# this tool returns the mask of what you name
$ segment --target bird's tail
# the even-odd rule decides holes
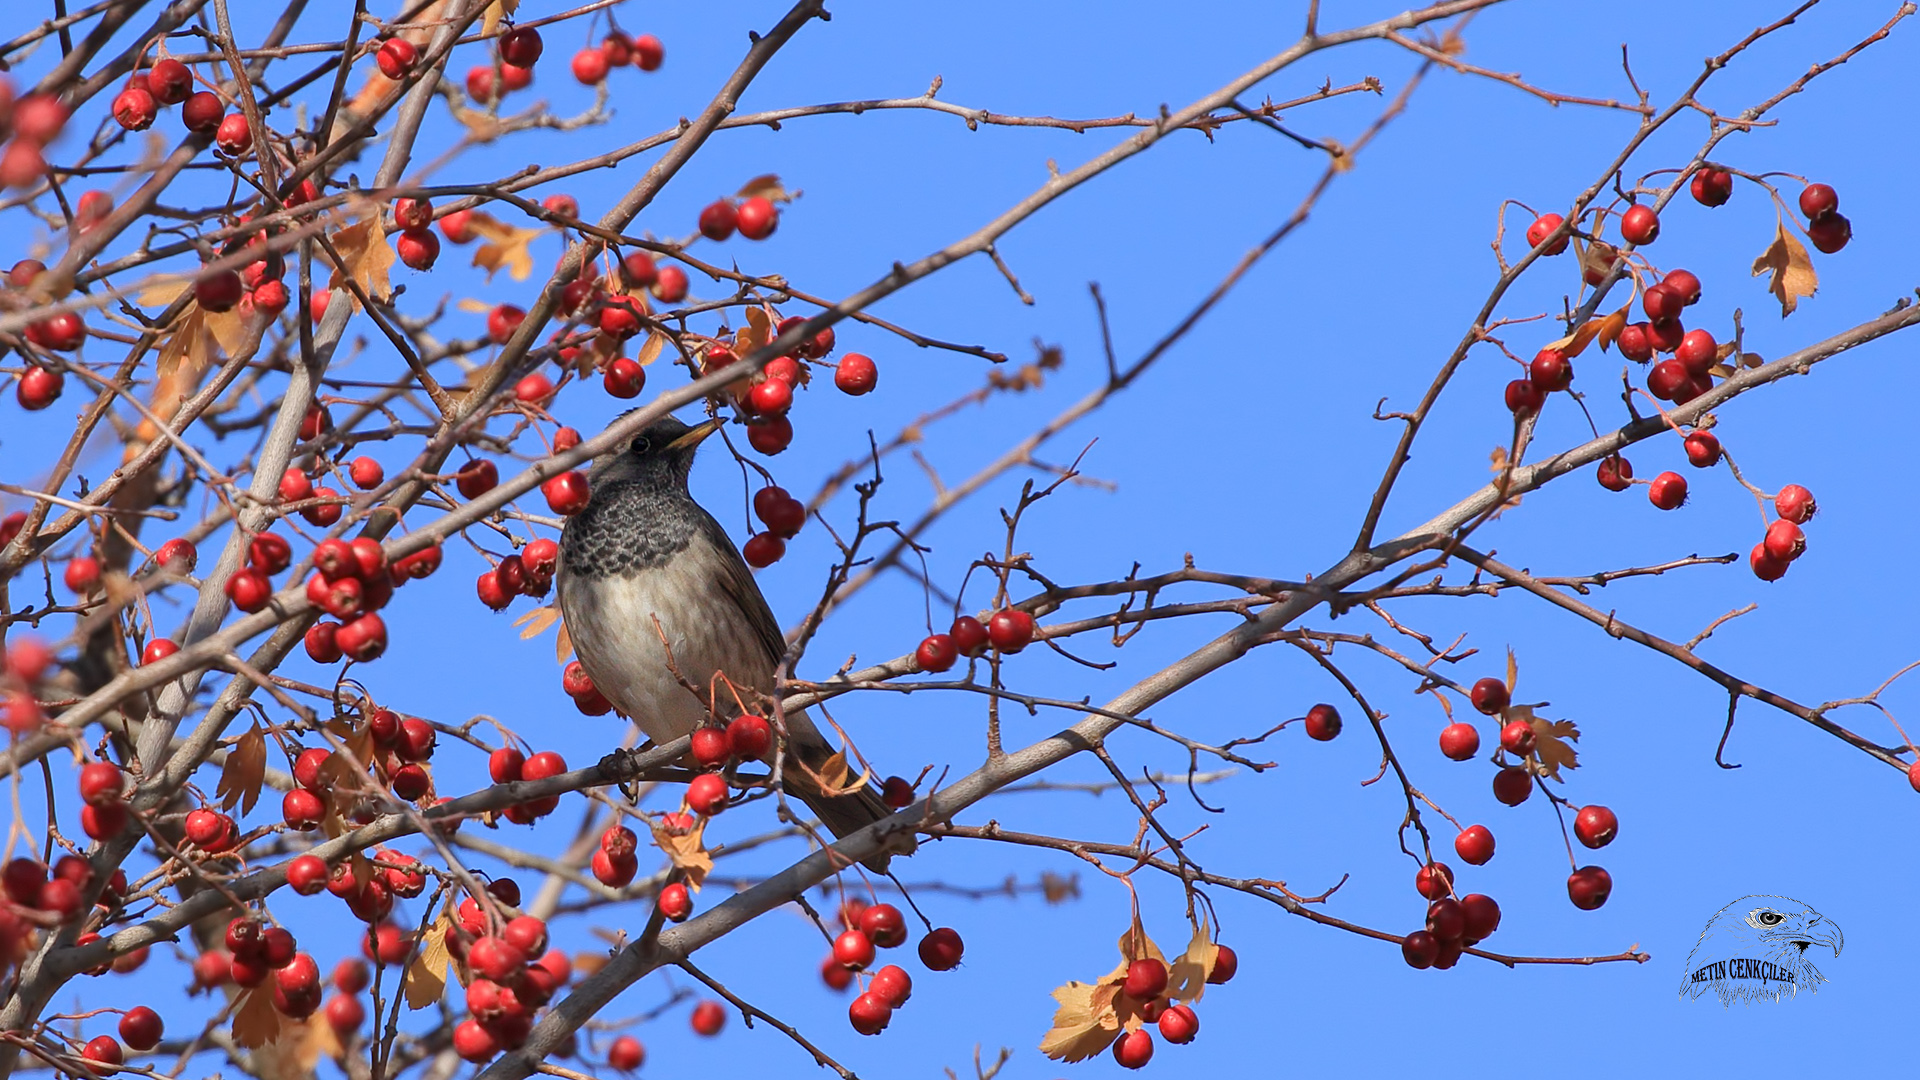
[[[802,713],[799,718],[788,717],[788,725],[791,736],[788,751],[804,768],[789,764],[785,779],[787,790],[802,799],[835,837],[842,838],[893,814],[871,782],[845,794],[828,794],[814,777],[831,771],[840,771],[845,767],[832,764],[834,753]],[[887,873],[891,852],[884,851],[862,861],[874,873]],[[915,846],[910,834],[893,840],[893,850],[910,855]]]

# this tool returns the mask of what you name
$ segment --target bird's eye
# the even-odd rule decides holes
[[[1764,924],[1770,926],[1775,925],[1783,921],[1783,916],[1776,912],[1768,911],[1763,911],[1758,914],[1758,919]]]
[[[650,452],[651,446],[650,442],[646,437],[642,436],[635,439],[631,444],[631,449],[635,454],[644,455]]]

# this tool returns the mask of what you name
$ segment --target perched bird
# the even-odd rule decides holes
[[[716,721],[766,707],[755,696],[774,691],[776,666],[787,648],[782,632],[745,561],[720,524],[689,494],[688,479],[698,444],[720,426],[717,420],[691,427],[670,416],[654,422],[620,448],[595,460],[589,476],[590,502],[564,525],[557,578],[558,602],[579,660],[601,694],[657,743],[666,743]],[[807,772],[822,773],[834,752],[804,711],[784,715],[787,732],[784,790],[801,798],[836,836],[844,836],[891,813],[870,783],[851,793],[830,794]],[[868,868],[884,873],[889,858],[884,852],[866,861]],[[670,670],[668,648],[681,676],[700,692],[689,690]]]
[[[1737,899],[1716,913],[1707,924],[1686,965],[1679,995],[1692,1001],[1712,989],[1726,1006],[1733,1001],[1777,1000],[1792,996],[1801,989],[1817,993],[1817,984],[1827,980],[1804,954],[1814,943],[1830,947],[1837,958],[1843,947],[1841,928],[1805,904],[1784,896],[1754,895]]]

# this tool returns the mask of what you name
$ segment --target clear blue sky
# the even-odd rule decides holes
[[[1914,794],[1898,774],[1789,717],[1747,703],[1721,768],[1715,767],[1725,697],[1682,668],[1512,591],[1498,599],[1403,602],[1395,611],[1442,642],[1463,633],[1482,651],[1462,675],[1498,674],[1506,647],[1519,651],[1521,695],[1583,730],[1568,796],[1617,811],[1621,838],[1596,856],[1616,881],[1606,908],[1582,914],[1566,902],[1561,834],[1541,798],[1509,810],[1490,799],[1484,763],[1452,764],[1434,750],[1440,715],[1402,670],[1351,658],[1419,786],[1459,817],[1495,828],[1500,853],[1461,882],[1500,900],[1506,918],[1488,947],[1523,955],[1606,955],[1638,943],[1651,963],[1509,969],[1469,958],[1449,973],[1408,970],[1394,946],[1319,927],[1233,892],[1213,894],[1242,974],[1203,1001],[1200,1039],[1155,1058],[1162,1076],[1255,1069],[1468,1075],[1516,1057],[1583,1074],[1627,1055],[1659,1076],[1705,1061],[1886,1069],[1907,1064],[1908,932]],[[1630,115],[1543,103],[1491,82],[1438,71],[1298,232],[1138,386],[1046,448],[1118,487],[1068,489],[1034,512],[1021,545],[1052,580],[1078,583],[1180,565],[1287,578],[1321,571],[1344,552],[1398,429],[1369,419],[1376,400],[1411,407],[1497,276],[1488,246],[1502,198],[1562,209],[1629,137]],[[1806,484],[1821,503],[1806,557],[1771,587],[1743,567],[1762,526],[1726,470],[1688,471],[1675,438],[1633,452],[1637,473],[1687,472],[1693,501],[1671,514],[1577,476],[1534,495],[1479,536],[1508,563],[1569,574],[1737,550],[1741,564],[1618,583],[1592,601],[1680,641],[1731,608],[1760,603],[1702,647],[1708,658],[1806,703],[1862,694],[1916,655],[1898,538],[1912,530],[1902,461],[1912,453],[1910,340],[1869,347],[1722,409],[1720,435],[1758,485]],[[883,304],[878,313],[922,332],[1030,358],[1034,338],[1063,347],[1068,363],[1044,388],[931,428],[923,451],[949,481],[969,474],[1104,377],[1088,281],[1101,283],[1123,362],[1157,338],[1295,206],[1323,159],[1270,132],[1236,124],[1213,139],[1180,134],[1050,207],[1000,245],[1037,304],[1024,307],[987,261],[967,261]],[[742,110],[919,92],[940,74],[943,99],[1002,112],[1094,117],[1180,106],[1283,48],[1300,28],[1299,4],[1217,4],[1191,19],[1154,4],[986,4],[955,7],[847,2],[800,34],[743,98]],[[825,945],[790,907],[698,955],[705,970],[812,1036],[862,1076],[967,1074],[973,1047],[1014,1049],[1004,1077],[1116,1074],[1109,1057],[1066,1068],[1038,1055],[1056,984],[1106,973],[1127,918],[1126,892],[1068,857],[949,840],[899,865],[902,880],[976,887],[1078,872],[1082,896],[1064,905],[923,893],[922,909],[967,937],[967,965],[944,976],[913,970],[916,994],[882,1038],[859,1038],[814,972]],[[642,219],[639,228],[685,236],[701,204],[766,171],[805,191],[766,244],[730,243],[725,256],[836,298],[977,228],[1044,180],[1048,159],[1077,166],[1123,134],[967,128],[950,116],[900,111],[721,133]],[[1716,157],[1750,171],[1787,170],[1835,184],[1856,234],[1843,254],[1818,259],[1822,291],[1786,322],[1747,268],[1774,228],[1759,190],[1745,185],[1718,211],[1676,201],[1652,255],[1705,281],[1698,320],[1718,330],[1744,310],[1749,348],[1771,358],[1880,313],[1913,285],[1912,152],[1886,119],[1917,92],[1913,25],[1776,111],[1780,125],[1726,141]],[[1175,796],[1171,824],[1210,827],[1193,849],[1207,869],[1317,892],[1350,875],[1325,911],[1399,933],[1424,913],[1394,839],[1400,793],[1373,785],[1378,748],[1354,725],[1334,744],[1309,744],[1295,728],[1267,744],[1277,768],[1211,786],[1212,816]],[[445,721],[485,713],[584,764],[619,742],[616,722],[579,718],[560,692],[546,642],[528,646],[471,600],[476,558],[449,547],[448,569],[392,611],[395,646],[366,676],[386,699]],[[1632,4],[1507,4],[1472,23],[1467,60],[1572,94],[1624,98],[1620,42],[1656,105],[1670,101],[1707,57],[1787,6]],[[666,41],[662,71],[620,74],[611,127],[513,140],[440,173],[441,182],[479,181],[530,161],[550,165],[649,133],[695,112],[780,4],[629,6],[622,22]],[[1818,995],[1747,1009],[1676,998],[1685,957],[1709,914],[1750,892],[1798,897],[1841,925],[1848,943]],[[849,327],[840,340],[879,361],[880,391],[858,401],[814,390],[774,471],[795,492],[922,411],[981,383],[984,364]],[[1385,528],[1410,527],[1473,490],[1510,426],[1499,396],[1510,367],[1490,349],[1475,352],[1417,449]],[[1204,740],[1253,734],[1339,691],[1301,659],[1272,648],[1165,702],[1152,717]],[[978,698],[875,695],[835,713],[889,772],[973,767],[983,748]],[[1880,26],[1894,3],[1827,3],[1741,58],[1704,93],[1713,108],[1736,113]],[[809,653],[812,673],[907,652],[924,632],[920,590],[896,576],[845,608]],[[777,1033],[730,1022],[718,1048],[689,1034],[684,1008],[639,1029],[655,1075],[725,1063],[754,1075],[811,1075],[809,1059]],[[1196,620],[1142,632],[1103,674],[1028,654],[1009,668],[1016,687],[1101,701],[1228,626]],[[962,819],[1110,841],[1131,838],[1134,815],[1119,796],[1025,795],[994,798]],[[1373,75],[1398,92],[1416,61],[1388,45],[1319,53],[1249,94],[1284,99]],[[950,515],[928,537],[932,573],[950,588],[970,558],[1004,542],[998,511],[1018,490],[1011,477]],[[813,524],[760,583],[790,621],[814,599],[832,547]],[[455,272],[467,252],[451,246],[430,278],[396,272],[415,294],[519,300],[511,283]],[[1351,141],[1380,103],[1359,95],[1287,115],[1294,131]],[[571,112],[589,99],[563,69],[583,32],[550,32],[535,92]],[[1555,310],[1573,275],[1564,258],[1511,293],[1501,316]],[[1141,888],[1148,929],[1167,947],[1185,940],[1178,890],[1148,878]],[[1691,116],[1648,144],[1629,172],[1683,165],[1706,127]],[[1576,365],[1602,426],[1617,422],[1617,358],[1589,356]],[[896,460],[877,512],[911,519],[930,491],[920,472]],[[638,175],[632,166],[565,186],[592,219]],[[348,927],[325,897],[275,904],[302,935]],[[1113,744],[1126,767],[1179,770],[1183,755],[1133,734]],[[1559,400],[1541,422],[1540,453],[1583,440],[1584,420]],[[739,498],[738,472],[710,453],[694,484],[713,503]],[[137,995],[174,1000],[185,970],[159,961],[129,981]],[[7,458],[66,419],[7,411]],[[1338,27],[1400,10],[1396,4],[1327,3],[1322,26]],[[559,411],[590,432],[619,404],[587,392]],[[436,763],[443,793],[484,777],[472,754]],[[657,977],[629,991],[611,1012],[640,1013],[668,994]],[[767,821],[758,808],[720,819],[718,838],[749,835]],[[1008,721],[1017,745],[1058,729],[1059,716]],[[646,906],[596,912],[594,926],[638,929]],[[1837,714],[1875,740],[1900,741],[1866,709]],[[1556,334],[1517,328],[1507,341],[1525,355]],[[1883,701],[1908,719],[1920,690],[1905,683]],[[558,846],[570,824],[563,810],[531,842]],[[398,367],[375,343],[357,365],[382,375]],[[451,136],[437,119],[415,160],[428,160]],[[556,930],[571,948],[593,947],[578,919]],[[772,870],[794,847],[739,862]],[[1093,761],[1058,775],[1095,780]],[[1382,630],[1358,615],[1336,629]]]

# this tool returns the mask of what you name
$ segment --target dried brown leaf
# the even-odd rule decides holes
[[[556,658],[558,663],[563,666],[568,662],[574,652],[569,631],[563,619],[556,637]]]
[[[257,802],[264,782],[267,760],[267,749],[265,733],[256,721],[236,742],[227,755],[217,787],[223,810],[232,811],[236,805],[240,806],[242,814],[250,813]]]
[[[1517,684],[1517,655],[1510,645],[1507,650],[1506,685],[1510,697]]]
[[[1603,351],[1608,350],[1615,342],[1622,331],[1628,323],[1630,302],[1602,319],[1597,339]]]
[[[1510,706],[1503,714],[1503,723],[1524,719],[1533,727],[1536,740],[1535,755],[1544,774],[1553,779],[1564,782],[1558,771],[1563,767],[1570,769],[1578,767],[1577,751],[1568,743],[1579,739],[1578,729],[1572,721],[1552,721],[1534,716],[1531,706]]]
[[[674,866],[685,871],[687,886],[696,892],[700,890],[707,875],[713,869],[713,860],[702,839],[706,819],[700,819],[693,828],[683,835],[673,835],[657,825],[652,826],[654,842],[668,857]]]
[[[455,305],[458,310],[465,312],[484,315],[491,313],[495,306],[475,298],[461,298]]]
[[[1113,1003],[1119,992],[1119,983],[1104,981],[1096,985],[1071,981],[1051,992],[1059,1003],[1051,1028],[1039,1044],[1039,1049],[1048,1058],[1070,1063],[1086,1060],[1106,1049],[1120,1033],[1120,1022]]]
[[[645,341],[635,355],[636,362],[643,366],[652,364],[662,353],[667,340],[664,334],[650,329],[647,333]]]
[[[763,174],[750,180],[737,191],[736,197],[740,199],[763,197],[775,202],[782,203],[790,202],[793,198],[784,187],[779,177],[774,174]]]
[[[500,269],[505,268],[513,281],[525,281],[530,277],[534,265],[530,250],[531,241],[547,232],[545,228],[523,228],[510,225],[476,212],[471,221],[472,229],[486,241],[477,248],[473,257],[473,265],[486,270],[488,281]]]
[[[1783,318],[1795,311],[1800,298],[1813,296],[1817,292],[1818,280],[1807,250],[1787,228],[1783,219],[1777,221],[1776,235],[1772,243],[1752,264],[1752,276],[1771,273],[1769,289],[1781,303]]]
[[[1219,947],[1211,941],[1207,922],[1203,919],[1195,923],[1192,936],[1186,951],[1170,965],[1167,996],[1176,1001],[1187,1003],[1198,1001],[1203,995],[1207,977],[1211,974],[1218,957]]]
[[[267,1045],[278,1037],[281,1031],[281,1016],[273,1005],[271,990],[264,986],[243,992],[246,997],[235,1010],[232,1025],[232,1035],[235,1043],[245,1049],[257,1049]]]
[[[483,15],[483,33],[490,37],[495,35],[503,18],[514,14],[519,5],[519,0],[491,0]]]
[[[311,1074],[320,1059],[324,1057],[337,1061],[344,1060],[345,1049],[330,1024],[319,1018],[312,1022],[300,1022],[293,1025],[299,1039],[295,1059],[306,1073]]]
[[[355,224],[335,231],[329,238],[341,257],[342,268],[334,270],[328,287],[340,290],[349,276],[375,301],[383,301],[391,295],[389,271],[396,259],[395,251],[387,241],[377,212],[372,212]],[[348,290],[347,295],[355,304],[355,311],[359,310],[359,300]]]
[[[444,994],[450,954],[445,940],[446,931],[453,925],[451,904],[444,906],[440,914],[428,927],[415,959],[406,972],[403,982],[403,992],[408,1009],[417,1010],[438,1002]]]
[[[540,635],[563,618],[557,605],[548,605],[530,610],[515,621],[513,625],[521,629],[520,640],[529,640]]]

